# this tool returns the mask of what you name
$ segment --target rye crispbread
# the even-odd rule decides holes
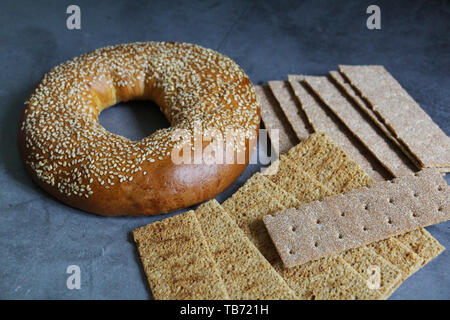
[[[396,139],[390,130],[370,107],[358,94],[352,86],[346,80],[340,72],[336,71],[330,71],[329,73],[335,84],[337,84],[345,93],[372,121],[372,122],[376,124],[385,135],[387,137],[400,148],[403,152],[415,166],[416,168],[420,168],[420,164],[415,156],[414,157],[400,141]]]
[[[294,196],[281,189],[260,173],[256,173],[236,192],[232,196],[222,203],[222,207],[229,213],[231,217],[270,263],[278,259],[276,251],[262,221],[262,215],[273,213],[283,209],[298,206],[300,203]]]
[[[282,160],[275,163],[266,169],[268,171],[272,170],[272,166],[276,166],[276,174],[268,175],[266,177],[278,186],[291,194],[301,202],[309,202],[322,199],[327,196],[333,194],[330,190],[314,178],[300,166],[295,163],[286,157],[282,157]]]
[[[210,200],[196,209],[195,213],[207,242],[209,249],[224,282],[227,291],[231,299],[237,300],[296,299],[294,292],[288,286],[278,273],[274,270],[266,259],[261,254],[216,200]]]
[[[322,259],[297,267],[287,269],[283,267],[280,259],[276,254],[275,249],[271,243],[267,243],[264,245],[260,242],[256,245],[264,250],[270,258],[272,265],[282,276],[289,285],[296,293],[300,298],[323,298],[328,296],[330,298],[338,296],[349,299],[354,298],[355,294],[361,291],[358,295],[362,298],[378,298],[382,297],[382,292],[377,292],[367,291],[366,285],[364,279],[364,275],[360,275],[349,265],[342,259]],[[276,181],[277,185],[287,191],[297,189],[287,177],[293,176],[294,182],[298,178],[306,178],[302,183],[304,188],[308,188],[308,182],[312,183],[310,187],[313,191],[318,184],[318,182],[311,178],[299,167],[292,166],[291,160],[287,156],[283,156],[279,162],[277,174],[266,177]],[[308,284],[310,279],[319,275],[313,273],[319,270],[331,270],[337,268],[346,272],[337,277],[340,282],[349,284],[340,286],[337,288],[318,286],[314,288],[315,294],[311,294],[311,288]],[[264,196],[258,191],[254,193],[251,189],[257,189],[258,183],[255,183],[241,192],[247,195],[247,199],[251,199],[253,194],[255,199],[260,199],[259,213],[260,217],[266,213],[274,212],[269,208],[273,207],[273,200],[268,196]],[[322,198],[321,192],[313,192],[310,194],[302,197],[303,192],[300,192],[299,200],[308,201],[317,200],[313,197]],[[242,210],[234,210],[237,215],[245,216],[248,208],[243,206]],[[393,285],[394,278],[390,279],[386,279],[386,286]],[[372,262],[367,261],[361,256],[361,266]],[[265,230],[265,242],[270,241]],[[285,205],[289,208],[289,202],[284,201]],[[343,168],[348,167],[344,161]],[[340,264],[344,264],[346,266],[336,266]],[[262,178],[260,183],[265,184]],[[360,175],[365,175],[361,170]],[[354,285],[359,282],[359,287]],[[361,180],[356,177],[355,180]],[[320,277],[315,280],[319,281]]]
[[[311,270],[311,276],[304,279],[301,278],[296,281],[299,283],[299,292],[302,292],[301,298],[311,300],[378,300],[384,298],[377,289],[371,289],[367,284],[365,279],[341,257],[339,256],[320,264],[329,268],[319,268],[325,271]]]
[[[366,174],[359,164],[349,157],[344,150],[334,143],[334,141],[326,134],[322,132],[318,132],[313,134],[306,140],[289,150],[285,156],[295,163],[300,166],[313,177],[334,193],[342,193],[362,186],[366,186],[371,184],[373,180],[370,176]]]
[[[360,189],[352,191],[345,195],[338,195],[326,198],[321,202],[315,202],[304,205],[297,209],[289,209],[278,213],[274,216],[268,215],[263,218],[264,222],[285,266],[293,266],[331,254],[335,254],[351,248],[355,248],[429,225],[438,223],[450,219],[450,197],[449,188],[437,170],[431,169],[424,169],[418,173],[397,178],[392,181],[380,182],[370,188]]]
[[[375,180],[380,181],[385,180],[385,177],[389,177],[387,172],[376,159],[367,152],[362,144],[355,139],[347,128],[332,114],[326,111],[322,105],[301,83],[305,76],[301,75],[288,75],[289,82],[296,96],[300,103],[302,109],[305,113],[308,120],[315,132],[322,132],[326,133],[355,161]]]
[[[327,77],[315,76],[306,76],[304,81],[329,110],[345,124],[346,126],[383,166],[395,177],[401,176],[415,171],[413,165],[410,161],[395,144],[390,141],[378,127],[374,124],[351,103]]]
[[[133,234],[149,284],[155,299],[175,299],[180,300],[203,299],[225,299],[229,298],[220,274],[212,257],[205,239],[193,210],[188,212],[165,219],[134,230]]]
[[[397,237],[398,241],[393,239],[389,241],[387,240],[381,241],[376,244],[379,248],[378,252],[382,258],[389,260],[392,255],[402,257],[411,257],[413,264],[403,264],[400,266],[395,266],[400,268],[402,272],[402,279],[405,279],[416,271],[417,260],[413,257],[420,258],[416,255],[411,254],[416,252],[423,260],[424,264],[437,256],[443,248],[438,241],[422,228]],[[351,188],[366,187],[372,185],[373,181],[363,178],[367,176],[362,170],[356,170],[356,173],[352,174],[355,178],[356,183],[352,182],[347,175],[343,175],[346,181],[350,181]],[[310,141],[306,141],[295,147],[295,153],[300,155],[304,153],[303,148],[308,149],[312,147],[306,147]],[[345,189],[349,190],[344,184],[337,184],[344,187],[341,189],[328,185],[335,193],[340,193]],[[310,137],[319,140],[321,139],[328,139],[326,135],[316,134]],[[327,166],[319,169],[333,171],[336,169],[331,166]],[[386,299],[392,292],[392,289],[385,295]],[[349,167],[344,161],[342,167]],[[294,270],[300,267],[295,267],[285,270]],[[409,243],[416,243],[416,246],[410,246]],[[282,157],[282,161],[291,161]],[[408,247],[410,250],[400,244],[400,242]],[[401,264],[403,260],[396,260]],[[331,151],[336,155],[336,150]],[[283,173],[283,169],[278,172]],[[393,287],[398,287],[399,283]],[[423,251],[419,249],[423,247]],[[282,187],[284,185],[278,184]]]
[[[275,99],[267,86],[255,86],[255,89],[260,102],[261,116],[263,122],[268,133],[275,151],[279,150],[279,154],[282,154],[298,143],[299,141]],[[276,145],[278,142],[278,149]]]
[[[292,91],[287,81],[269,81],[268,84],[274,96],[278,102],[280,107],[300,141],[306,139],[312,133],[312,129],[309,124],[305,115],[300,106],[298,101]]]
[[[407,278],[418,270],[419,270],[423,263],[423,259],[418,255],[411,250],[405,245],[394,237],[388,239],[370,244],[367,247],[371,248],[378,254],[398,268],[399,268],[402,273],[402,281]]]
[[[357,271],[361,274],[366,282],[371,281],[371,282],[380,294],[382,296],[386,295],[392,288],[400,283],[402,279],[402,272],[395,266],[378,254],[372,249],[366,246],[349,250],[348,250],[342,254],[343,259],[353,267]]]
[[[396,139],[398,139],[419,162],[424,167],[437,167],[446,168],[450,167],[450,139],[402,87],[383,66],[350,66],[340,65],[339,69],[349,81],[353,87],[392,132]]]
[[[420,256],[423,260],[423,266],[429,262],[436,257],[445,250],[445,247],[440,244],[430,233],[423,228],[421,228],[416,230],[397,236],[397,240],[411,249],[415,253]]]

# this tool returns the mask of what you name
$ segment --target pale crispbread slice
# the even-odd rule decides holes
[[[133,235],[138,248],[143,266],[153,294],[154,299],[229,299],[228,295],[219,272],[209,250],[204,236],[193,210],[188,212],[165,219],[134,230]]]
[[[424,169],[418,173],[397,178],[392,181],[379,182],[372,187],[349,192],[345,195],[338,195],[329,197],[320,202],[315,202],[301,206],[297,209],[289,209],[278,213],[274,216],[268,215],[263,218],[264,222],[285,266],[293,266],[352,248],[358,247],[426,226],[450,219],[450,197],[449,188],[437,170],[431,169]],[[299,232],[291,232],[294,228]]]
[[[414,157],[400,141],[398,141],[389,129],[377,115],[369,106],[358,94],[342,75],[342,74],[336,71],[330,71],[329,73],[331,77],[334,81],[352,100],[380,129],[391,141],[397,145],[410,160],[414,164],[416,168],[420,168],[420,164],[415,156]]]
[[[414,172],[413,165],[397,146],[390,141],[379,128],[363,115],[339,90],[327,77],[317,76],[306,76],[304,81],[331,112],[343,122],[346,126],[359,140],[380,162],[393,176],[397,177]]]
[[[231,299],[245,300],[278,299],[295,299],[297,298],[292,290],[261,254],[216,200],[211,200],[197,208],[195,212],[207,242],[210,251],[225,284],[226,289]]]
[[[402,87],[383,66],[344,66],[340,65],[340,70],[363,99],[367,101],[369,105],[391,131],[394,135],[424,167],[444,167],[448,168],[450,165],[450,139]]]
[[[393,237],[388,239],[370,244],[366,247],[373,249],[375,252],[394,265],[399,268],[402,274],[402,281],[407,278],[418,270],[419,270],[423,263],[423,259],[418,255],[410,250],[409,248],[395,238]]]
[[[357,188],[370,185],[373,181],[371,177],[365,173],[361,167],[347,155],[345,151],[337,145],[334,142],[328,135],[322,132],[318,132],[313,134],[307,139],[290,150],[284,157],[288,158],[297,165],[334,193],[342,193]]]
[[[330,113],[325,110],[321,104],[301,83],[305,76],[301,75],[289,75],[288,80],[296,96],[300,103],[302,109],[305,113],[308,120],[315,132],[325,132],[343,149],[349,154],[351,158],[355,161],[375,180],[385,180],[388,174],[378,161],[371,156],[365,149],[363,145],[356,140],[348,129],[337,119]]]
[[[426,264],[436,257],[445,250],[445,247],[440,244],[430,233],[423,228],[421,228],[398,236],[397,235],[397,240],[409,248],[415,253],[420,256],[423,260],[422,266]]]
[[[420,269],[424,262],[424,259],[423,259],[400,241],[393,237],[388,239],[371,244],[367,246],[372,249],[378,254],[382,257],[396,266],[401,272],[402,276],[400,281],[384,294],[383,298],[388,298],[401,284],[405,280],[410,276]]]
[[[361,247],[346,251],[342,255],[343,259],[353,267],[357,271],[361,274],[366,282],[370,282],[373,286],[383,296],[390,292],[392,288],[400,283],[402,278],[402,274],[400,270],[370,248],[366,247]]]
[[[256,85],[255,89],[260,102],[261,116],[263,122],[268,133],[275,151],[278,149],[279,154],[283,154],[293,146],[297,144],[299,141],[275,99],[267,86],[260,86]]]
[[[294,196],[281,189],[260,173],[256,173],[236,192],[232,196],[222,203],[222,207],[226,210],[253,243],[260,251],[267,260],[271,263],[278,258],[277,254],[262,222],[262,215],[274,212],[287,208],[298,206],[300,203]]]
[[[319,269],[314,270],[314,268],[310,269],[310,277],[300,278],[298,291],[302,293],[301,298],[311,300],[377,300],[383,297],[378,290],[370,288],[367,284],[365,279],[351,267],[348,263],[344,261],[342,257],[338,256],[328,260],[326,263],[322,263]]]
[[[271,175],[267,175],[267,178],[280,187],[291,194],[303,203],[304,202],[309,202],[322,199],[327,196],[332,195],[332,192],[326,187],[315,179],[306,171],[301,167],[286,157],[283,157],[281,161],[277,160],[279,162],[273,164],[266,169],[267,171],[271,171],[273,165],[277,169],[276,173]]]
[[[310,261],[300,266],[289,268],[283,268],[281,260],[278,260],[274,266],[286,281],[289,286],[294,289],[299,298],[304,299],[382,299],[387,298],[388,293],[392,292],[392,288],[398,286],[401,278],[398,277],[399,269],[388,262],[385,264],[379,264],[381,277],[380,287],[370,287],[367,271],[376,263],[380,263],[383,258],[377,257],[373,252],[367,256],[359,254],[352,249],[348,253],[350,264],[345,260],[343,255],[325,257],[318,260]]]
[[[290,124],[300,141],[304,140],[312,133],[312,129],[308,123],[306,116],[301,109],[287,81],[269,81],[268,83],[271,90],[274,96],[278,102],[281,108]]]

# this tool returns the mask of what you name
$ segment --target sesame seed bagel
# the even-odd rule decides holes
[[[111,216],[160,214],[187,207],[211,198],[225,189],[240,175],[247,165],[252,151],[250,140],[259,128],[260,116],[257,98],[253,85],[241,68],[229,58],[214,51],[196,45],[183,43],[150,42],[126,44],[98,49],[57,66],[47,73],[26,102],[18,133],[19,150],[26,168],[35,182],[51,194],[68,205],[93,213]],[[101,111],[119,102],[138,99],[155,101],[171,124],[169,128],[162,129],[139,141],[132,141],[122,136],[111,133],[99,124],[98,117]],[[221,140],[215,138],[198,140],[195,131],[200,122],[202,130],[215,130],[225,137],[228,132],[245,132],[245,138],[233,146],[233,153],[245,151],[245,161],[238,162],[194,160],[195,150],[199,148],[225,152],[226,144],[214,143]],[[191,163],[178,163],[173,160],[174,152],[191,160]],[[174,133],[183,132],[182,139]]]

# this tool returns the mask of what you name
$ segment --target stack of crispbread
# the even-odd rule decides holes
[[[397,118],[407,116],[400,111],[389,111],[384,105],[393,97],[396,108],[402,108],[406,103],[411,110],[421,109],[382,67],[355,67],[341,66],[342,73],[332,72],[331,79],[323,77],[289,76],[287,81],[271,81],[268,86],[257,86],[256,91],[260,98],[262,118],[270,136],[279,138],[279,159],[261,173],[256,173],[234,194],[221,204],[214,200],[205,203],[196,209],[135,230],[134,235],[154,297],[161,299],[386,299],[408,277],[441,253],[445,248],[423,228],[406,232],[397,232],[395,236],[342,251],[287,268],[280,257],[280,248],[275,246],[262,219],[268,215],[275,215],[275,219],[292,210],[303,210],[319,201],[340,203],[345,198],[389,180],[416,172],[425,167],[433,167],[445,173],[450,167],[446,145],[448,137],[442,135],[434,124],[429,128],[444,146],[423,148],[430,141],[407,128],[401,127]],[[287,224],[289,228],[280,233],[283,241],[293,240],[290,235],[302,229],[301,225]],[[389,85],[375,84],[383,97],[376,96],[368,81],[386,81]],[[326,216],[315,221],[317,229],[328,224]],[[412,133],[423,141],[418,142],[411,138]],[[446,204],[440,207],[441,211],[449,209]],[[338,239],[347,235],[343,232],[338,234]],[[273,129],[279,130],[278,134],[272,136]],[[421,115],[425,122],[433,121]]]

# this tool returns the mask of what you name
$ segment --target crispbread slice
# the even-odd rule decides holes
[[[423,259],[418,255],[413,252],[399,241],[395,238],[390,238],[385,240],[374,243],[368,245],[368,247],[374,250],[378,254],[398,268],[399,268],[402,273],[402,281],[404,280],[415,272],[420,269],[420,268],[423,263]]]
[[[417,159],[417,158],[413,156],[401,142],[397,140],[389,129],[377,115],[369,106],[358,94],[342,75],[342,74],[336,71],[330,71],[329,73],[331,77],[334,81],[352,100],[381,130],[392,142],[396,144],[417,168],[420,168],[420,164]]]
[[[279,154],[283,154],[293,146],[297,144],[299,141],[275,99],[267,86],[255,86],[255,89],[260,102],[261,116],[270,138],[275,151],[277,151],[276,145],[278,142],[278,148]]]
[[[303,205],[297,209],[289,209],[278,213],[274,216],[268,215],[263,218],[266,227],[284,263],[287,267],[301,264],[324,256],[360,246],[450,219],[450,197],[449,188],[436,169],[424,169],[418,173],[397,178],[392,181],[379,182],[369,189],[360,189],[347,194],[328,197],[321,202],[314,202]]]
[[[297,267],[288,269],[283,268],[280,260],[265,230],[261,230],[260,237],[265,240],[254,242],[270,261],[272,265],[282,276],[299,297],[306,299],[325,297],[331,298],[336,297],[351,299],[355,297],[355,292],[361,291],[359,294],[360,298],[378,298],[382,296],[380,292],[368,291],[363,278],[344,261],[340,258],[330,259],[326,258]],[[248,181],[250,182],[239,190],[240,194],[239,198],[243,200],[244,205],[235,205],[236,199],[228,200],[224,204],[229,210],[233,211],[238,220],[246,220],[249,209],[256,204],[258,208],[257,214],[252,218],[259,219],[265,214],[276,211],[276,201],[273,195],[261,193],[261,189],[275,187],[267,183],[267,179],[256,176]],[[291,160],[287,157],[282,157],[278,164],[277,173],[266,178],[273,179],[280,186],[287,191],[298,190],[296,186],[287,178],[290,177],[304,185],[299,189],[314,189],[321,184],[310,177],[305,171],[292,167]],[[345,273],[340,274],[337,281],[348,284],[335,288],[318,286],[314,288],[315,294],[311,294],[311,286],[310,279],[318,276],[322,272],[326,274],[337,265],[346,265],[337,267]],[[323,198],[322,191],[305,194],[299,191],[297,199],[304,201],[313,201],[314,197]],[[280,207],[291,207],[295,202],[284,195]],[[254,238],[244,223],[243,228],[250,238]],[[322,276],[315,279],[317,285],[321,281],[325,281]],[[355,284],[359,284],[360,289],[354,288]],[[266,188],[260,188],[263,184]],[[301,177],[305,179],[302,183]]]
[[[330,137],[321,131],[313,134],[307,139],[290,150],[285,156],[295,163],[334,193],[342,193],[357,188],[370,185],[373,181],[371,177],[367,175],[361,167],[346,154],[343,149],[336,145]]]
[[[332,193],[329,189],[315,179],[300,166],[297,165],[287,157],[283,157],[281,161],[277,159],[278,163],[274,163],[265,170],[271,171],[274,165],[277,169],[277,174],[267,175],[268,180],[269,179],[278,186],[295,196],[300,202],[309,202],[322,199],[327,196],[331,195]]]
[[[378,290],[372,289],[368,286],[364,278],[359,274],[347,263],[340,257],[336,257],[332,260],[329,260],[321,266],[328,266],[322,271],[312,271],[310,277],[305,278],[306,281],[296,281],[300,284],[298,290],[302,292],[301,299],[318,300],[374,300],[382,298]]]
[[[229,299],[228,295],[219,272],[208,248],[206,241],[193,211],[188,212],[162,220],[134,230],[133,235],[139,251],[142,263],[155,299]]]
[[[378,250],[378,253],[384,258],[389,258],[391,254],[395,254],[413,257],[415,256],[410,253],[412,252],[417,254],[424,259],[423,262],[424,264],[438,255],[443,247],[424,229],[423,228],[407,233],[406,232],[405,237],[401,235],[397,237],[398,240],[407,246],[410,250],[405,249],[405,247],[400,247],[398,241],[387,241],[387,240],[378,242],[377,245],[387,248],[386,251],[382,250]],[[372,186],[373,181],[363,178],[367,175],[361,170],[357,170],[356,177],[356,183],[349,182],[353,188]],[[402,269],[403,279],[405,279],[416,271],[413,264],[410,269],[408,263],[407,265],[397,266],[395,267],[404,267]],[[305,151],[303,149],[305,145],[309,144],[309,140],[296,146],[292,151],[299,155],[301,157]],[[320,139],[326,138],[326,135],[316,134],[310,137],[316,139],[320,142]],[[344,190],[327,185],[336,193],[340,193]],[[418,244],[422,243],[422,245],[411,246],[405,242],[409,242]],[[324,167],[324,170],[329,170],[333,171],[336,169],[332,167]],[[342,167],[349,167],[344,161]],[[387,293],[387,297],[393,292],[391,291]],[[336,154],[335,149],[331,153]],[[430,246],[430,250],[425,250],[429,246]],[[424,250],[418,249],[423,246]],[[427,256],[426,251],[430,254]],[[288,270],[296,269],[295,267]],[[306,160],[311,161],[311,158]],[[395,288],[399,286],[398,285],[393,287]],[[310,146],[305,148],[311,148]],[[345,184],[341,184],[345,187]],[[406,235],[410,235],[407,238]]]
[[[278,170],[276,174],[268,176],[267,177],[280,187],[289,192],[296,195],[297,199],[304,203],[322,199],[326,196],[333,194],[330,190],[315,180],[299,166],[296,166],[294,162],[286,157],[282,157],[278,164],[272,164],[276,165]],[[354,267],[363,277],[367,277],[366,270],[376,262],[381,271],[381,286],[378,290],[380,295],[385,295],[389,289],[396,285],[401,280],[401,273],[397,268],[386,261],[367,248],[358,248],[356,249],[347,251],[344,256],[352,267]],[[320,266],[329,264],[329,261],[320,258],[320,260],[309,263],[308,267],[303,267],[284,269],[276,264],[276,268],[289,283],[291,287],[296,289],[298,294],[304,294],[303,289],[309,278],[315,275],[305,275],[305,270],[311,270],[312,265],[320,269]],[[302,285],[298,286],[299,279],[301,279]],[[384,260],[386,264],[381,263]],[[271,170],[270,166],[267,170]]]
[[[346,126],[359,140],[380,162],[392,175],[396,177],[412,173],[414,168],[413,165],[397,146],[385,137],[382,131],[372,123],[351,103],[347,99],[331,81],[327,77],[317,76],[306,76],[304,81],[331,112],[343,122]]]
[[[282,264],[264,227],[261,219],[263,215],[275,212],[283,208],[291,208],[299,205],[299,201],[270,181],[267,177],[257,173],[251,178],[230,198],[225,201],[222,205],[226,210],[233,217],[244,232],[294,291],[298,297],[305,298],[313,298],[308,293],[311,286],[305,286],[312,274],[310,273],[322,269],[331,270],[336,264],[345,263],[342,259],[337,262],[334,260],[324,259],[318,263],[315,262],[307,267],[303,267],[287,269],[283,269]],[[341,298],[346,298],[350,299],[351,295],[347,287],[343,286],[338,288],[319,287],[315,289],[317,296],[325,298],[329,291],[330,297],[340,291]],[[355,283],[360,277],[357,272],[348,267],[340,267],[345,268],[346,273],[340,276],[341,281]],[[278,172],[283,170],[284,166],[283,164]]]
[[[343,259],[353,267],[357,271],[361,274],[366,282],[370,282],[379,292],[383,296],[387,294],[393,287],[399,285],[402,278],[402,274],[400,270],[388,261],[383,258],[370,248],[366,247],[361,247],[356,249],[348,250],[342,254]]]
[[[269,81],[268,83],[271,90],[274,96],[278,102],[281,108],[290,124],[300,141],[306,139],[312,133],[312,129],[308,123],[306,116],[301,109],[287,81]]]
[[[415,253],[420,256],[423,260],[422,266],[426,264],[436,257],[446,249],[433,237],[423,228],[421,228],[398,236],[397,235],[397,239],[403,244],[411,249]]]
[[[377,160],[373,158],[357,140],[352,136],[350,131],[337,119],[334,119],[332,114],[326,112],[321,104],[308,91],[301,83],[305,77],[301,75],[288,75],[289,82],[302,108],[315,132],[325,132],[356,162],[375,180],[380,181],[385,180],[385,177],[389,177],[388,173]]]
[[[383,121],[393,134],[419,161],[422,166],[427,167],[444,167],[448,168],[450,165],[450,139],[433,121],[428,115],[401,86],[383,66],[338,66],[341,71],[357,91],[369,104],[372,109]]]
[[[279,188],[264,176],[260,174],[256,174],[230,198],[224,202],[223,206],[237,222],[244,232],[282,277],[299,298],[306,299],[311,299],[315,297],[322,299],[330,299],[338,297],[342,299],[352,299],[358,290],[353,287],[357,284],[361,289],[360,297],[366,299],[374,299],[382,295],[366,288],[362,277],[344,261],[340,258],[332,259],[327,258],[294,268],[286,269],[282,267],[281,261],[267,233],[262,224],[261,217],[266,214],[274,212],[282,208],[287,208],[299,205],[298,201],[283,190]],[[336,268],[337,281],[343,284],[333,287],[320,286],[320,282],[328,285],[329,281],[322,278],[317,278],[315,283],[319,286],[313,288],[310,279],[320,274],[321,270],[332,270]]]
[[[254,244],[261,252],[266,259],[271,263],[278,258],[277,254],[272,242],[265,229],[262,219],[263,215],[278,211],[287,208],[299,206],[299,202],[295,197],[278,187],[264,176],[260,173],[256,173],[236,192],[232,196],[222,203],[222,207],[225,209]]]
[[[228,293],[231,299],[247,300],[250,299],[296,299],[295,294],[281,277],[271,266],[216,200],[212,200],[197,208],[196,215],[201,227],[211,253],[220,272]]]
[[[393,237],[392,238],[368,245],[368,247],[373,249],[377,253],[384,258],[399,268],[402,274],[401,281],[385,293],[384,298],[388,298],[401,284],[405,280],[410,276],[420,269],[424,263],[424,259],[423,259],[400,241]]]

